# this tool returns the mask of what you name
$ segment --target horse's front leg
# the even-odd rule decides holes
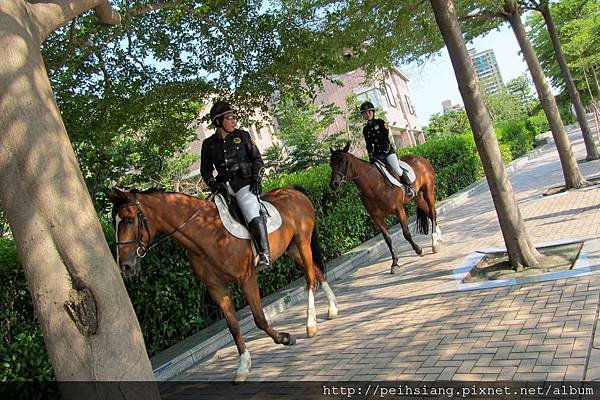
[[[276,344],[293,345],[297,342],[295,338],[292,334],[285,332],[279,332],[271,327],[266,318],[261,304],[260,293],[256,277],[256,273],[254,270],[250,277],[241,283],[241,285],[252,312],[256,326],[270,336]]]
[[[424,256],[424,252],[422,248],[417,244],[413,241],[408,225],[407,216],[405,210],[403,206],[397,208],[397,216],[399,217],[404,237],[411,245],[416,254],[420,256]]]
[[[382,215],[372,215],[373,222],[378,226],[390,251],[392,258],[391,273],[394,274],[399,272],[398,259],[394,251],[393,246],[392,240],[388,230],[387,224],[385,222],[385,217]]]
[[[230,331],[233,337],[240,356],[240,361],[235,380],[237,384],[245,381],[249,375],[251,366],[251,357],[249,352],[246,348],[245,344],[236,315],[235,308],[231,299],[229,289],[225,282],[220,282],[216,283],[212,282],[207,284],[209,293],[219,308],[223,313]]]

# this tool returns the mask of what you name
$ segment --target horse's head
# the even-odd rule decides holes
[[[344,148],[336,150],[330,148],[331,154],[330,160],[330,164],[332,172],[330,182],[330,187],[336,191],[340,189],[342,185],[348,178],[347,174],[349,169],[350,161],[348,151],[350,146],[350,142],[347,142]]]
[[[116,247],[117,263],[121,270],[122,275],[126,278],[132,277],[138,274],[140,270],[140,259],[145,256],[150,242],[156,233],[149,225],[148,221],[142,210],[142,205],[135,192],[131,193],[114,188],[108,195],[109,200],[113,203],[112,216],[116,234]]]

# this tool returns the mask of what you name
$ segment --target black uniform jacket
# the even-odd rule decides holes
[[[383,119],[372,119],[364,126],[363,133],[366,143],[366,148],[370,159],[375,158],[385,158],[395,151],[393,146],[389,138],[389,130]]]
[[[233,190],[236,192],[241,188],[252,183],[254,180],[258,180],[260,172],[264,167],[264,163],[262,159],[258,148],[247,131],[236,129],[223,140],[216,133],[204,140],[201,151],[201,176],[205,182],[209,182],[213,176],[213,172],[215,168],[218,174],[216,180],[220,183],[229,182]]]

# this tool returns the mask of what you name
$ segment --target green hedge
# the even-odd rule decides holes
[[[526,121],[499,121],[494,124],[495,126],[497,136],[501,144],[505,144],[509,148],[513,158],[518,158],[530,151],[534,147],[535,139],[535,135],[532,131],[528,129]]]
[[[223,317],[209,297],[204,285],[198,281],[192,272],[183,249],[177,243],[167,240],[143,259],[141,275],[125,283],[137,314],[146,342],[147,350],[151,356],[218,320]],[[31,301],[12,240],[2,240],[0,248],[0,266],[3,278],[0,284],[1,297],[0,366],[0,380],[45,380],[53,377],[40,331],[33,313]],[[355,185],[347,184],[337,193],[330,192],[328,188],[331,172],[329,165],[321,165],[305,171],[278,176],[265,181],[265,189],[296,184],[306,188],[317,212],[317,225],[324,256],[329,261],[372,237],[378,233],[361,203]],[[399,153],[417,153],[430,160],[436,171],[438,200],[450,195],[484,176],[472,135],[458,135],[431,140],[424,144],[406,149],[400,149]],[[274,268],[258,273],[262,297],[274,292],[301,276],[301,271],[285,256],[276,262]],[[237,308],[245,306],[245,300],[240,289],[234,286],[232,296]],[[114,231],[104,222],[103,227],[110,246],[114,250]],[[502,144],[504,159],[510,160],[510,151],[506,144]]]
[[[53,378],[53,373],[43,341],[41,330],[34,312],[23,269],[20,265],[14,241],[4,238],[0,238],[0,305],[0,382],[13,381],[41,381]]]

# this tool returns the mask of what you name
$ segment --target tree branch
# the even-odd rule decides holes
[[[108,0],[48,0],[28,3],[29,12],[33,21],[35,26],[37,39],[40,44],[48,37],[48,35],[60,27],[65,25],[79,15],[93,8],[100,24],[113,26],[120,24],[120,15],[113,10]]]
[[[70,55],[73,49],[73,45],[75,41],[75,29],[77,18],[76,16],[72,21],[69,30],[69,37],[67,42],[63,51],[62,57],[59,62],[54,65],[50,66],[49,70],[50,69],[58,69],[63,66]]]
[[[462,16],[458,18],[459,22],[474,21],[489,20],[497,18],[503,18],[503,16],[497,13],[489,12],[483,12],[479,14],[469,15]]]
[[[154,86],[158,85],[156,81],[148,71],[144,63],[139,59],[137,57],[134,53],[133,48],[133,40],[131,36],[131,31],[127,29],[126,34],[127,32],[128,46],[128,53],[131,58],[139,65],[146,76],[152,83]]]

